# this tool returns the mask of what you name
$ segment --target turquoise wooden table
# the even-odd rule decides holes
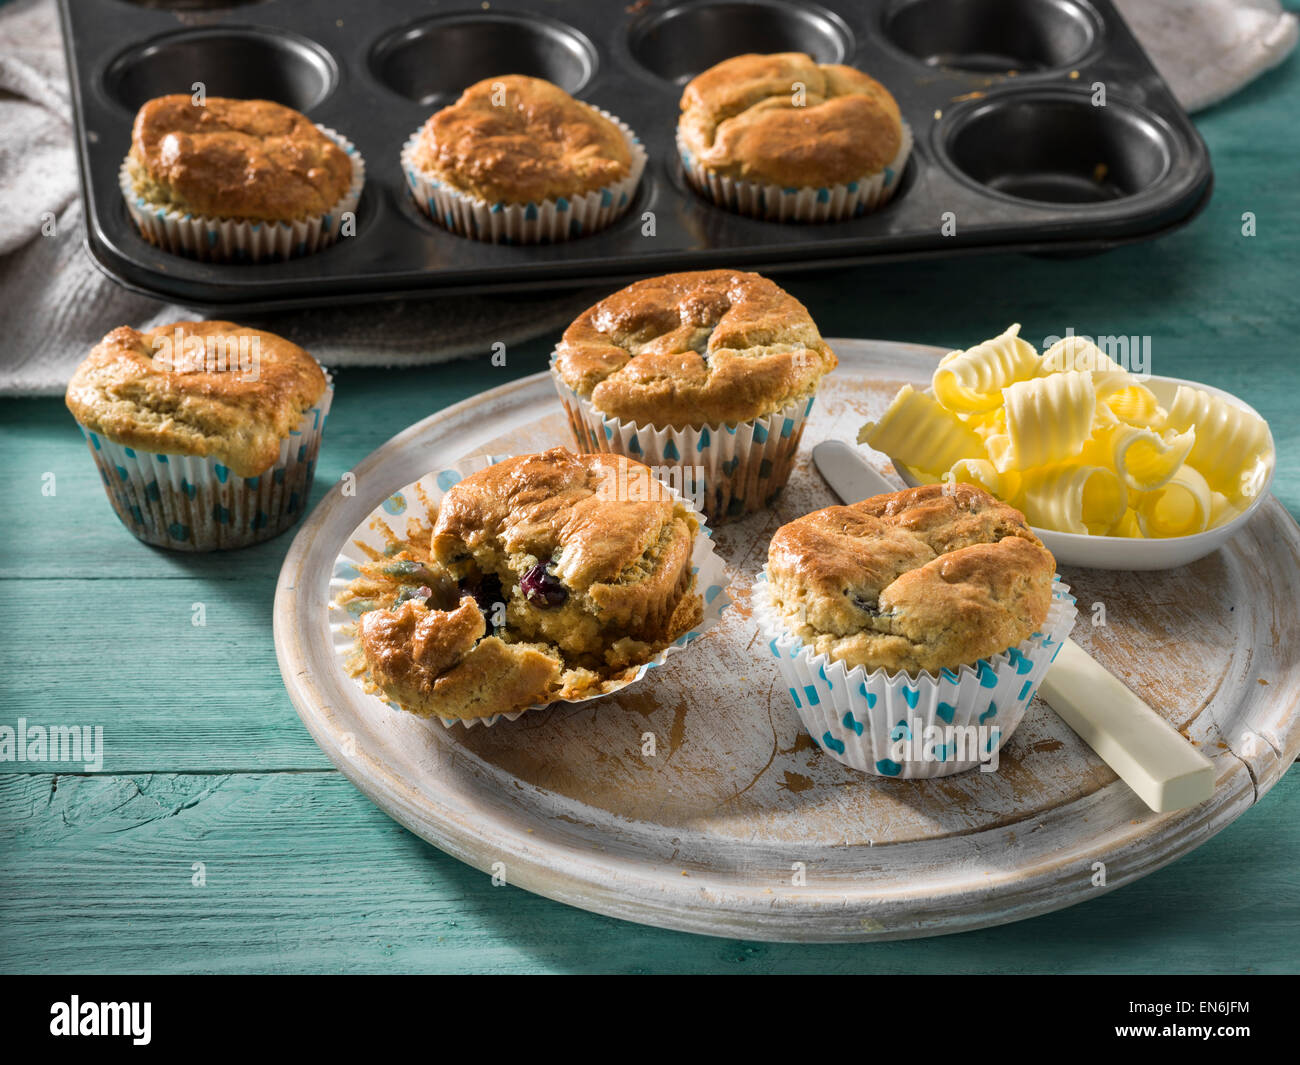
[[[0,762],[0,968],[6,971],[615,972],[1271,972],[1300,968],[1300,774],[1292,772],[1237,822],[1190,855],[1139,882],[1086,904],[1019,924],[935,939],[850,946],[790,946],[701,938],[620,923],[503,886],[425,844],[376,809],[329,764],[302,727],[281,684],[271,639],[272,592],[290,536],[242,552],[189,557],[145,547],[119,525],[61,400],[0,403],[0,479],[4,548],[0,558],[0,725],[102,725],[105,753],[100,773],[49,764]],[[1068,262],[1004,257],[846,269],[784,278],[829,334],[964,345],[995,333],[1016,319],[1033,340],[1064,332],[1151,336],[1154,372],[1203,380],[1242,395],[1271,421],[1281,458],[1273,489],[1293,515],[1300,513],[1300,353],[1296,350],[1300,233],[1295,117],[1300,61],[1293,60],[1199,120],[1218,173],[1213,202],[1191,226],[1158,242]],[[314,499],[393,433],[449,403],[544,367],[550,337],[510,350],[506,368],[476,361],[402,372],[342,371],[319,465]],[[1242,235],[1247,212],[1255,219],[1255,236]]]

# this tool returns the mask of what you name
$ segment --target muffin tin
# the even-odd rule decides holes
[[[1112,6],[1105,0],[832,0],[817,5],[776,0],[646,0],[614,5],[603,0],[512,0],[510,8],[405,0],[342,0],[330,5],[189,0],[61,0],[91,254],[103,270],[129,288],[196,307],[256,309],[466,291],[500,291],[618,281],[681,268],[735,266],[774,271],[854,262],[1002,251],[1081,254],[1160,235],[1190,220],[1209,198],[1213,175],[1204,143]],[[369,170],[354,235],[317,254],[268,264],[212,264],[157,251],[137,234],[122,203],[116,180],[138,106],[158,94],[190,91],[199,81],[210,95],[269,98],[297,108],[356,142]],[[898,194],[883,210],[849,221],[807,226],[744,218],[704,201],[685,185],[673,142],[680,89],[691,76],[734,53],[797,50],[865,69],[892,90],[917,139]],[[650,152],[650,163],[631,210],[607,230],[569,242],[525,247],[491,245],[453,235],[426,218],[410,200],[397,159],[404,140],[432,113],[476,80],[508,72],[541,76],[630,123]],[[1104,84],[1105,106],[1093,106],[1095,83]]]

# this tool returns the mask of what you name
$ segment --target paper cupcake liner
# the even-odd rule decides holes
[[[810,736],[829,756],[860,771],[906,779],[945,776],[979,766],[1011,736],[1074,624],[1076,607],[1068,586],[1054,577],[1051,604],[1041,630],[1009,651],[940,674],[871,672],[817,655],[788,632],[771,601],[766,572],[754,584],[753,614],[789,689],[792,702]]]
[[[295,524],[306,510],[321,439],[334,391],[330,384],[319,402],[308,411],[299,426],[282,442],[276,463],[257,477],[240,477],[215,458],[151,452],[121,445],[78,423],[96,464],[110,501],[123,524],[140,540],[160,547],[198,552],[240,548],[273,538]]]
[[[456,189],[414,166],[413,154],[420,133],[419,129],[405,142],[401,154],[401,166],[414,202],[432,219],[458,235],[492,243],[529,244],[565,241],[605,228],[627,211],[646,166],[647,154],[631,128],[607,111],[591,108],[617,125],[627,140],[631,153],[631,169],[626,179],[582,195],[524,204],[490,203]]]
[[[806,419],[815,402],[815,395],[800,399],[763,418],[732,425],[690,427],[682,429],[662,428],[606,416],[564,382],[552,364],[551,374],[579,451],[620,454],[655,468],[667,468],[699,505],[711,525],[719,525],[770,506],[787,482],[797,454]]]
[[[346,151],[352,167],[352,182],[344,196],[325,214],[294,222],[258,222],[193,215],[164,205],[153,204],[135,194],[126,159],[119,170],[119,184],[128,212],[146,240],[167,251],[210,261],[258,261],[284,259],[316,252],[334,243],[338,237],[344,214],[356,210],[365,180],[365,161],[353,144],[336,131],[317,124],[318,129]]]
[[[374,509],[348,538],[334,562],[330,586],[329,616],[334,652],[345,665],[356,653],[355,623],[361,612],[353,613],[338,603],[339,597],[359,575],[358,564],[371,559],[359,544],[381,553],[389,543],[382,530],[394,526],[394,518],[404,522],[408,507],[439,502],[449,489],[466,476],[510,456],[498,455],[465,458],[454,466],[434,471],[393,493]],[[728,582],[723,561],[715,552],[710,529],[702,522],[693,547],[692,564],[696,591],[702,598],[702,619],[697,626],[681,636],[640,667],[631,678],[607,690],[579,699],[561,700],[568,703],[585,702],[622,691],[716,626],[732,601],[726,591]],[[459,724],[468,729],[480,724],[489,727],[502,720],[515,721],[528,710],[541,708],[555,703],[539,703],[522,709],[473,719],[430,718],[448,729]],[[385,708],[405,713],[397,703],[368,691],[365,698],[377,709]],[[668,487],[671,494],[689,505],[690,501]],[[354,678],[365,691],[365,676]]]
[[[913,136],[908,124],[904,121],[899,152],[881,172],[845,184],[794,187],[737,180],[717,174],[698,161],[682,140],[679,129],[677,137],[677,149],[687,178],[693,187],[716,203],[735,212],[772,221],[808,223],[844,220],[874,211],[889,201],[897,190],[913,145]]]

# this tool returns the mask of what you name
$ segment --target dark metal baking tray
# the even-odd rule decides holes
[[[691,267],[730,266],[777,271],[854,262],[1005,251],[1076,255],[1155,237],[1186,223],[1208,200],[1213,179],[1208,153],[1197,132],[1111,4],[1102,0],[832,0],[817,5],[774,0],[510,1],[509,7],[406,0],[336,0],[331,4],[184,0],[60,0],[76,121],[89,250],[101,269],[129,288],[198,308],[246,310],[468,291],[500,291],[606,282]],[[356,234],[317,254],[265,264],[209,264],[154,249],[136,233],[122,202],[116,181],[136,109],[151,96],[190,91],[198,81],[209,95],[270,98],[295,107],[354,141],[367,161],[367,184],[358,211]],[[693,74],[732,54],[794,50],[865,69],[892,90],[917,140],[898,194],[883,210],[849,221],[804,226],[741,217],[705,201],[684,184],[673,141],[680,89]],[[544,77],[629,122],[649,150],[650,162],[632,209],[606,231],[541,247],[492,245],[453,235],[426,218],[410,200],[397,159],[402,143],[432,113],[478,79],[508,72]],[[654,236],[644,236],[643,213],[654,212]]]

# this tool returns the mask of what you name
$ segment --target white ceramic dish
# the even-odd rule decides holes
[[[1146,540],[1123,537],[1097,536],[1062,532],[1036,527],[1035,532],[1061,565],[1118,570],[1156,570],[1176,568],[1202,558],[1220,548],[1247,524],[1268,497],[1276,464],[1276,448],[1270,431],[1270,459],[1261,489],[1250,504],[1230,521],[1195,535]],[[1257,415],[1258,411],[1235,395],[1199,382],[1163,376],[1152,376],[1142,381],[1156,396],[1162,406],[1169,406],[1179,385],[1190,386],[1222,397],[1239,407]],[[922,483],[907,466],[890,458],[900,477],[909,487]]]

